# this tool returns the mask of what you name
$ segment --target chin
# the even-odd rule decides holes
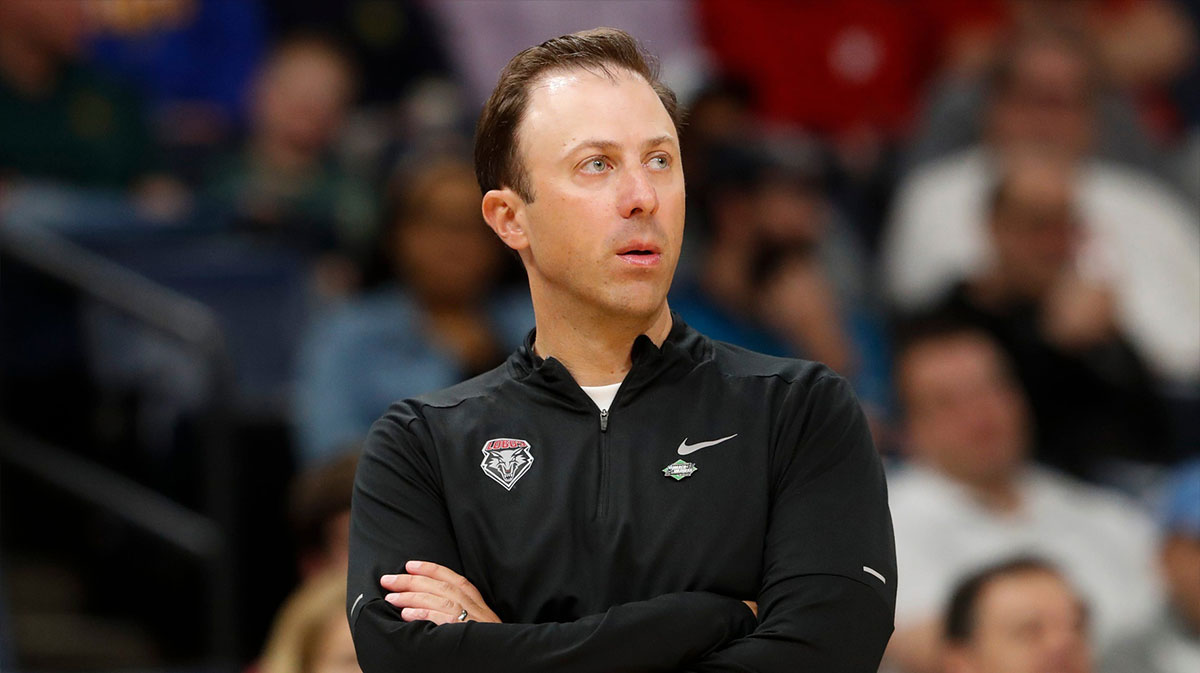
[[[665,292],[648,293],[644,292],[632,292],[608,298],[610,299],[604,303],[614,314],[639,318],[652,318],[661,310],[667,300]]]

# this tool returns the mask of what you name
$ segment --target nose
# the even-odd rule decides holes
[[[657,192],[645,167],[639,166],[631,170],[625,171],[619,184],[618,207],[623,218],[630,218],[640,215],[649,215],[655,213],[658,207]]]

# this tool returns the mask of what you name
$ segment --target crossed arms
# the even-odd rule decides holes
[[[777,456],[772,511],[765,542],[762,586],[757,597],[727,597],[701,591],[671,593],[646,600],[622,604],[572,622],[528,624],[490,623],[494,615],[459,569],[463,568],[442,495],[426,469],[380,458],[380,443],[369,441],[356,484],[352,525],[349,616],[363,673],[453,671],[607,673],[636,671],[773,673],[777,671],[875,672],[892,628],[894,604],[894,553],[882,471],[857,404],[843,379],[826,376],[798,396],[781,432],[797,439],[799,450]],[[382,567],[383,558],[432,561],[380,582],[382,576],[400,569]],[[874,566],[893,582],[879,584],[859,568],[864,553],[874,553]],[[466,608],[473,621],[457,625],[458,607]],[[403,548],[381,548],[380,540],[403,540]],[[759,620],[742,598],[757,599]],[[866,486],[847,493],[845,484],[865,482]],[[835,551],[813,559],[813,547]],[[400,451],[413,460],[420,460],[420,452]],[[375,585],[366,591],[365,576]]]

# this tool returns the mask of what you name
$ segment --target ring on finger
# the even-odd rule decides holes
[[[461,612],[455,620],[459,622],[465,622],[468,617],[468,611],[464,608]]]

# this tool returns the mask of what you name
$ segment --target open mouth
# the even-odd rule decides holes
[[[630,264],[638,266],[650,266],[658,263],[661,258],[661,252],[654,247],[638,245],[618,252],[618,257]]]

